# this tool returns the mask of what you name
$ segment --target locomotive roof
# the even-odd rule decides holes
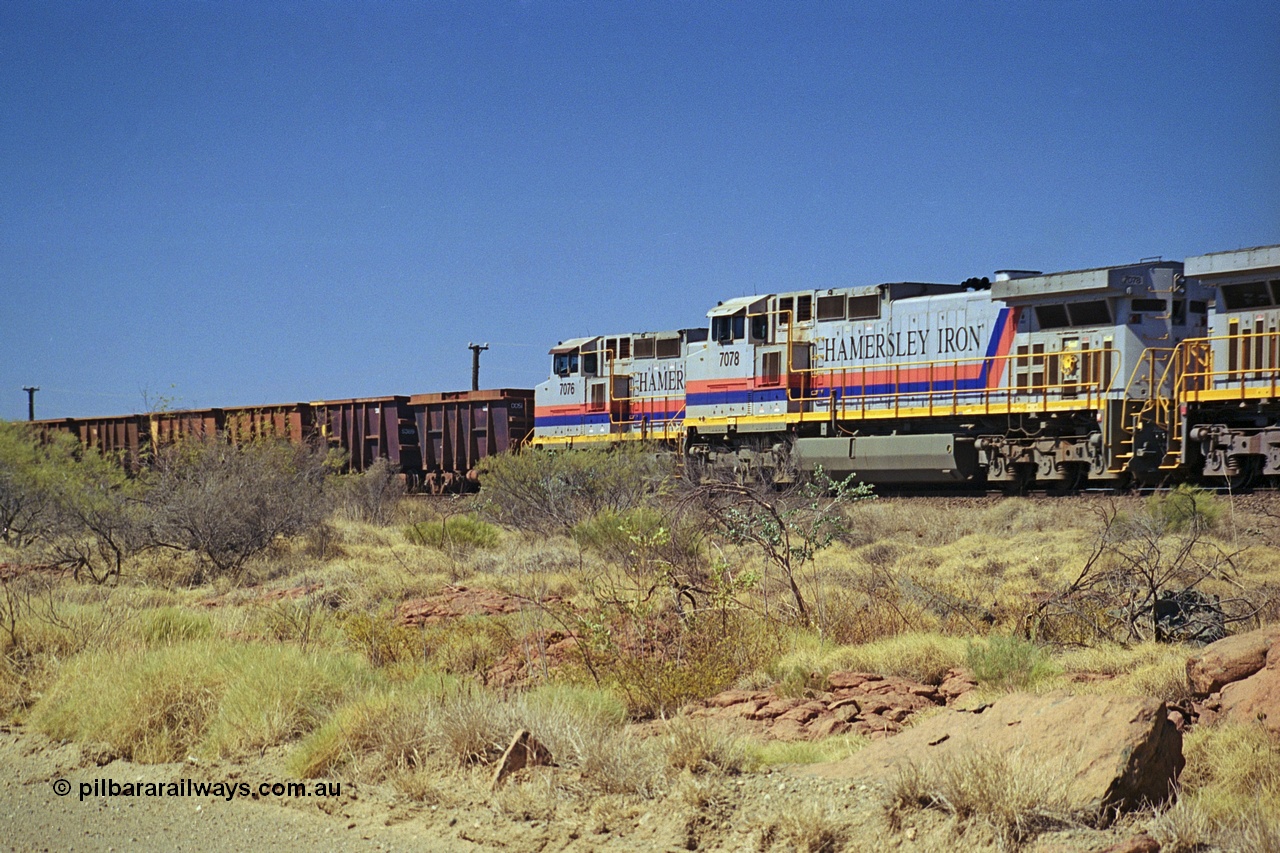
[[[600,336],[590,336],[588,337],[573,338],[561,342],[549,350],[549,354],[557,354],[569,352],[579,348],[585,344],[599,340]]]
[[[1208,279],[1225,276],[1270,273],[1280,270],[1280,245],[1273,245],[1213,253],[1187,258],[1185,266],[1185,274],[1189,277]]]
[[[708,311],[706,316],[711,317],[731,315],[740,310],[749,309],[757,303],[769,298],[768,294],[734,298],[723,301]]]
[[[549,350],[549,354],[558,354],[567,353],[577,349],[594,350],[590,345],[607,338],[680,338],[693,342],[706,339],[707,330],[701,327],[696,328],[672,330],[636,332],[626,332],[614,334],[583,337],[569,339],[561,342]]]
[[[997,280],[991,284],[992,298],[1009,301],[1037,299],[1047,296],[1059,296],[1089,294],[1098,295],[1115,295],[1124,293],[1127,283],[1121,274],[1140,269],[1176,269],[1182,267],[1182,263],[1175,261],[1150,261],[1130,264],[1071,271],[1049,273],[1006,280]]]

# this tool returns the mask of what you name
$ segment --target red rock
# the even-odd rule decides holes
[[[819,715],[819,711],[806,706],[800,706],[791,709],[780,715],[775,719],[780,720],[793,720],[802,723],[806,723],[815,718]]]
[[[970,676],[953,670],[943,682],[938,686],[938,693],[948,700],[953,700],[977,688],[977,682]]]
[[[1280,641],[1280,623],[1243,634],[1227,637],[1209,645],[1187,661],[1187,678],[1194,694],[1200,698],[1223,689],[1226,685],[1248,677],[1261,670],[1267,665],[1269,653],[1273,645]]]
[[[447,587],[435,596],[403,602],[397,608],[397,616],[403,624],[416,625],[465,616],[482,615],[496,615],[517,612],[526,606],[525,600],[494,590],[473,589],[463,586]]]
[[[795,708],[803,704],[803,700],[795,699],[774,699],[761,707],[752,715],[751,719],[769,719],[778,717]]]
[[[1160,844],[1149,835],[1143,834],[1117,843],[1104,849],[1099,853],[1158,853],[1161,849]]]
[[[832,705],[828,711],[833,718],[847,722],[851,721],[861,713],[861,708],[858,702],[852,699],[847,699]]]
[[[850,723],[831,717],[824,717],[810,723],[807,728],[810,736],[814,739],[842,734],[850,730]]]
[[[859,709],[857,705],[842,706],[830,714],[830,718],[839,721],[850,723],[854,721],[859,715]]]
[[[884,718],[892,721],[896,723],[902,723],[911,715],[912,711],[907,708],[900,707],[891,709],[883,714]]]
[[[736,704],[727,708],[724,713],[729,716],[751,719],[760,719],[757,715],[760,709],[764,707],[768,704],[766,700],[753,699],[746,702]]]
[[[758,694],[754,691],[736,690],[729,690],[718,694],[706,700],[707,704],[715,707],[722,708],[756,699]]]
[[[768,734],[775,739],[788,741],[807,740],[809,735],[803,724],[795,720],[786,720],[778,719],[768,729]]]
[[[856,688],[867,682],[881,681],[884,677],[870,673],[838,671],[828,675],[827,682],[829,689],[834,690]]]
[[[1167,718],[1166,705],[1152,698],[1053,693],[1042,696],[1015,693],[999,698],[980,714],[945,710],[918,723],[901,734],[863,749],[843,761],[809,767],[803,772],[842,780],[875,782],[892,779],[906,764],[927,762],[945,765],[970,759],[976,751],[997,756],[1019,751],[1023,760],[1059,770],[1069,807],[1105,818],[1114,809],[1130,809],[1166,801],[1183,763],[1181,736]],[[870,720],[854,724],[860,731]]]
[[[873,695],[880,695],[889,693],[898,692],[899,682],[895,679],[891,680],[885,680],[874,683],[864,683],[861,688],[867,693]]]
[[[895,734],[901,731],[901,725],[884,717],[877,715],[867,715],[854,724],[855,727],[869,734],[873,732],[883,732],[891,734]]]
[[[1260,723],[1275,737],[1280,738],[1280,668],[1267,668],[1245,679],[1226,685],[1221,692],[1222,717],[1227,721],[1245,724]]]

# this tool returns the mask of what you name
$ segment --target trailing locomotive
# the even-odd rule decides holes
[[[686,403],[685,370],[690,354],[705,345],[708,330],[701,328],[652,333],[626,334],[578,338],[560,342],[550,350],[553,357],[552,376],[535,389],[535,424],[532,441],[537,446],[559,447],[627,440],[646,440],[676,445],[683,440]]]
[[[1198,476],[1238,484],[1280,473],[1280,430],[1276,395],[1280,357],[1280,246],[1171,262],[1162,260],[1060,273],[1009,271],[959,284],[903,282],[825,290],[800,290],[726,300],[710,310],[705,330],[576,339],[553,348],[553,377],[536,389],[533,444],[552,448],[657,438],[711,464],[784,470],[792,464],[877,483],[987,485],[1018,491],[1034,487],[1069,490],[1088,483],[1119,486]],[[637,378],[652,369],[681,380],[682,400],[669,380],[647,410],[637,404]],[[633,340],[669,340],[662,359],[646,363],[629,348]]]
[[[1170,396],[1152,400],[1151,415],[1166,425],[1170,435],[1163,469],[1191,471],[1241,489],[1265,477],[1280,478],[1280,327],[1280,245],[1188,257],[1185,272],[1211,288],[1213,299],[1207,336],[1182,342],[1168,364]]]

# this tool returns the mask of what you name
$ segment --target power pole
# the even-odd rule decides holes
[[[36,392],[40,390],[39,386],[26,386],[22,389],[28,394],[28,417],[29,421],[35,421],[34,397]]]
[[[472,352],[472,390],[475,391],[479,390],[479,371],[480,353],[488,349],[489,345],[487,343],[482,345],[469,342],[468,347]]]

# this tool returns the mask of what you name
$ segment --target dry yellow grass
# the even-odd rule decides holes
[[[23,649],[0,664],[0,703],[56,737],[106,744],[106,752],[150,761],[196,754],[234,756],[292,743],[292,772],[390,783],[413,799],[444,807],[466,798],[508,821],[539,821],[587,812],[600,827],[621,825],[663,804],[704,829],[726,823],[737,784],[774,766],[836,760],[862,747],[854,736],[799,743],[755,742],[682,719],[657,737],[629,736],[627,714],[646,708],[670,712],[731,682],[798,695],[821,689],[825,674],[838,669],[872,671],[935,683],[992,635],[1017,636],[1034,595],[1062,587],[1086,560],[1099,524],[1086,509],[1019,500],[970,507],[887,499],[849,507],[853,532],[799,572],[798,581],[815,614],[808,629],[787,618],[788,591],[752,549],[719,543],[707,557],[723,561],[735,578],[761,577],[716,597],[709,562],[690,575],[697,590],[682,617],[674,614],[670,567],[654,559],[640,575],[563,535],[531,536],[503,529],[489,548],[436,550],[406,541],[403,527],[424,517],[403,510],[388,527],[334,518],[323,550],[313,542],[284,543],[252,573],[258,587],[238,589],[225,580],[189,590],[171,577],[159,586],[159,567],[127,577],[119,589],[67,583],[54,590],[52,618],[22,615]],[[1187,738],[1188,765],[1181,804],[1149,820],[1171,850],[1202,843],[1262,850],[1279,834],[1264,817],[1280,812],[1275,755],[1248,733],[1196,733]],[[1026,768],[988,757],[958,773],[935,768],[916,778],[898,810],[942,803],[971,828],[964,841],[1016,846],[1043,829],[1071,820],[1055,805],[1054,792]],[[1051,654],[1062,674],[1029,687],[1144,693],[1172,701],[1185,698],[1185,648],[1157,644],[1100,645]],[[597,689],[582,665],[547,671],[541,688],[499,694],[479,684],[513,639],[536,629],[580,628],[594,654],[625,656],[627,667],[598,666],[602,682],[631,690]],[[512,592],[534,603],[516,614],[448,621],[423,629],[395,625],[391,609],[403,600],[434,595],[452,583]],[[793,803],[757,819],[758,841],[773,849],[837,849],[848,839],[848,814],[822,798],[801,811]],[[486,766],[518,727],[529,727],[552,748],[559,766],[490,795]],[[652,612],[664,617],[663,649],[688,641],[666,671],[640,669],[632,646],[609,645],[619,624],[639,625]],[[1256,544],[1241,556],[1239,580],[1253,590],[1280,584],[1280,556]],[[264,591],[318,584],[322,591],[303,599],[267,600]],[[1081,672],[1110,676],[1096,685],[1072,682]],[[632,696],[643,677],[661,696]],[[716,607],[731,616],[708,632]],[[220,607],[194,607],[217,594]],[[1229,546],[1232,530],[1214,533]]]

